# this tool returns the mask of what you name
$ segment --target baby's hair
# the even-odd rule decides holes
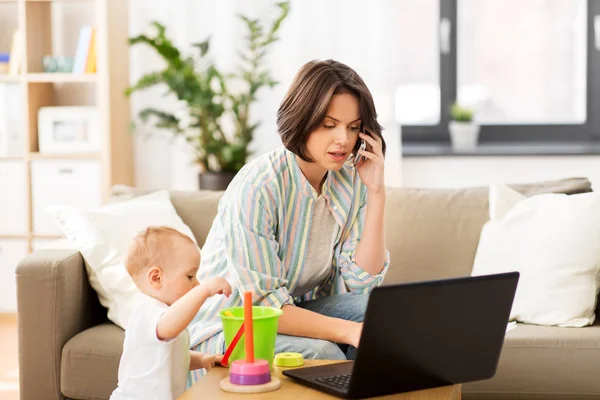
[[[141,272],[147,267],[155,265],[160,265],[171,249],[173,240],[178,238],[186,240],[195,245],[194,241],[188,236],[173,228],[162,226],[150,226],[139,233],[134,237],[129,247],[125,260],[125,266],[129,274],[133,277],[137,276]]]

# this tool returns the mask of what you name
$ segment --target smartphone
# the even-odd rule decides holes
[[[360,159],[366,159],[366,157],[362,156],[359,154],[359,150],[366,150],[366,146],[367,146],[366,142],[364,139],[360,139],[360,145],[358,141],[357,142],[355,148],[354,154],[355,154],[353,162],[355,166],[359,163]],[[360,128],[360,132],[365,133],[363,134],[368,134],[366,130],[365,130],[363,125],[361,122]]]
[[[357,165],[361,158],[365,159],[365,157],[360,154],[359,151],[360,150],[366,150],[366,142],[364,139],[360,139],[361,141],[360,145],[358,148],[358,149],[355,154],[354,161],[354,165]]]

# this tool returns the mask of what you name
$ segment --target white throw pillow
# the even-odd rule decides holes
[[[125,330],[131,310],[131,301],[138,290],[125,268],[123,262],[130,243],[135,235],[149,226],[168,226],[188,235],[192,240],[196,241],[190,229],[180,218],[171,202],[169,193],[166,189],[123,202],[110,204],[91,210],[83,210],[68,206],[53,206],[46,210],[54,217],[70,242],[81,252],[85,260],[90,284],[97,293],[101,304],[108,309],[108,319]]]
[[[472,275],[482,275],[514,271],[520,271],[520,278],[510,318],[516,321],[535,324],[580,327],[592,324],[595,318],[595,309],[598,292],[598,275],[600,260],[600,193],[588,193],[572,195],[560,194],[542,194],[527,198],[504,185],[490,186],[490,219],[483,228],[476,254]]]

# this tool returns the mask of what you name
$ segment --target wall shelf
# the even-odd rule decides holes
[[[0,156],[0,161],[21,161],[25,159],[25,156]]]
[[[4,83],[19,82],[22,80],[21,75],[14,75],[4,74],[0,74],[0,83]]]
[[[24,76],[27,82],[54,83],[89,83],[96,82],[97,78],[96,74],[82,74],[60,73],[31,73]]]
[[[25,2],[32,3],[51,3],[53,2],[58,3],[62,2],[66,3],[81,2],[92,2],[95,0],[24,0]],[[21,0],[0,0],[1,1],[23,1]]]
[[[34,152],[29,153],[29,158],[33,160],[42,159],[50,159],[73,160],[82,160],[80,159],[89,160],[87,159],[95,160],[100,159],[101,155],[100,153],[81,153],[59,154],[46,154]]]
[[[65,237],[60,235],[40,234],[37,234],[33,233],[32,236],[32,238],[37,239],[48,239],[52,240],[55,239],[57,240],[60,239]]]

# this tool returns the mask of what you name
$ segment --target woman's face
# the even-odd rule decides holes
[[[316,165],[328,170],[339,170],[351,154],[357,140],[360,131],[361,121],[359,110],[359,103],[356,97],[346,93],[333,96],[327,111],[326,116],[319,127],[310,133],[307,142],[307,152],[309,157],[313,160]]]

